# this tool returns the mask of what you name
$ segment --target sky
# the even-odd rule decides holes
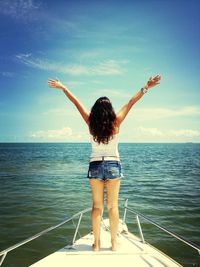
[[[0,142],[89,142],[89,136],[87,126],[78,112],[62,91],[48,87],[47,82],[49,78],[58,78],[68,87],[85,106],[89,112],[96,99],[102,96],[106,96],[110,98],[116,112],[133,97],[148,80],[152,76],[159,74],[162,78],[159,85],[149,90],[132,108],[120,128],[120,142],[200,142],[200,90],[199,86],[200,66],[200,2],[196,0],[147,0],[117,1],[105,0],[97,1],[59,0],[55,1],[43,0],[0,0]]]

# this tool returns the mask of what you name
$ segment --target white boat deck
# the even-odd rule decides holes
[[[116,267],[125,265],[127,267],[178,267],[182,266],[170,258],[166,255],[147,243],[142,243],[140,239],[134,235],[129,232],[126,226],[120,221],[120,225],[119,230],[120,233],[118,238],[119,246],[118,250],[114,252],[111,249],[109,226],[109,221],[107,219],[102,222],[101,229],[101,247],[100,251],[96,252],[92,251],[93,238],[93,234],[91,233],[83,237],[76,241],[72,248],[67,246],[63,248],[35,263],[30,267],[63,267],[70,266],[77,267],[75,266],[100,267],[106,267],[109,263]]]

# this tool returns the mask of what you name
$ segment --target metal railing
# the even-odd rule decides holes
[[[148,218],[144,215],[132,209],[128,208],[128,199],[126,199],[125,202],[124,206],[125,210],[124,209],[123,223],[125,224],[127,213],[128,210],[131,213],[136,215],[136,219],[138,227],[138,228],[142,242],[145,243],[144,235],[143,234],[141,225],[139,217],[140,218],[142,218],[158,228],[172,236],[184,243],[196,250],[197,250],[200,255],[200,246],[197,245],[192,242],[168,229],[153,221],[152,219]]]
[[[73,246],[75,242],[76,238],[83,214],[88,212],[91,211],[91,208],[87,208],[75,214],[71,217],[54,226],[48,228],[34,235],[29,238],[22,241],[0,252],[0,257],[2,256],[1,260],[0,261],[0,266],[2,265],[3,261],[4,261],[7,254],[11,251],[33,240],[53,230],[54,230],[68,222],[71,221],[73,222],[73,218],[74,219],[78,217],[79,217],[78,221],[73,238],[72,245]]]

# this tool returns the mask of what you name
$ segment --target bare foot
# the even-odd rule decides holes
[[[92,246],[93,251],[99,251],[100,249],[100,241],[96,243],[96,241]]]
[[[118,245],[117,241],[111,241],[112,247],[112,251],[117,251],[118,247]]]

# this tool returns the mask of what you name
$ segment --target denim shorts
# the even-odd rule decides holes
[[[120,162],[119,161],[111,160],[106,160],[102,161],[94,161],[90,162],[89,166],[88,173],[87,177],[90,179],[92,178],[101,180],[105,181],[123,177],[122,171],[122,167]]]

